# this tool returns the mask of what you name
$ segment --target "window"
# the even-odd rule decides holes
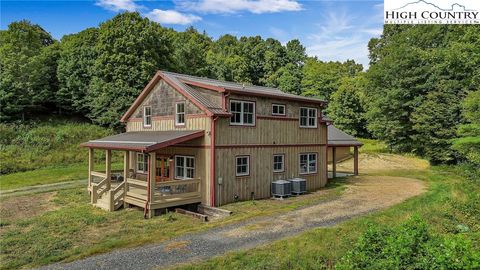
[[[179,102],[181,103],[176,103],[175,120],[175,124],[178,125],[185,125],[185,103],[183,102]]]
[[[300,108],[300,127],[315,128],[317,127],[317,109],[315,108]]]
[[[143,125],[147,127],[150,127],[152,122],[152,114],[151,107],[149,106],[145,106],[143,112]]]
[[[242,101],[237,101],[231,100],[230,103],[230,110],[232,114],[230,123],[233,125],[243,125],[254,126],[255,124],[255,104],[254,102]]]
[[[248,156],[237,156],[236,159],[236,176],[248,176],[250,171],[249,170],[249,163],[250,157]]]
[[[316,173],[317,171],[317,154],[315,153],[309,153],[305,154],[300,154],[300,174],[307,174]]]
[[[148,169],[148,155],[146,154],[141,153],[137,153],[136,170],[141,173],[146,173]]]
[[[194,178],[195,165],[195,161],[194,157],[188,156],[175,156],[175,178],[180,179],[190,179]]]
[[[284,172],[285,168],[284,167],[284,154],[276,154],[274,155],[273,156],[273,172]]]
[[[286,115],[285,110],[285,105],[279,104],[272,104],[272,115],[279,115],[284,116]]]

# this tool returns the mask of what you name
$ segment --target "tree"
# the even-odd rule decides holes
[[[158,24],[142,17],[139,13],[132,13],[126,12],[118,15],[100,25],[95,49],[98,57],[95,61],[94,70],[88,93],[88,105],[90,110],[86,115],[96,123],[104,125],[118,126],[120,117],[129,107],[157,70],[162,69],[170,69],[173,62],[172,56],[173,54],[172,43],[164,28]]]
[[[182,32],[176,32],[172,31],[173,38],[174,54],[175,65],[174,70],[181,73],[199,76],[210,76],[207,61],[207,55],[208,51],[212,45],[212,40],[205,33],[201,34],[191,26]]]
[[[357,72],[361,71],[363,68],[361,64],[356,64],[352,59],[344,63],[338,62],[324,62],[311,57],[306,60],[305,66],[304,64],[303,69],[302,89],[303,87],[302,95],[316,97],[326,100],[329,100],[332,93],[339,89],[340,81],[343,77],[351,77],[355,76]]]
[[[89,28],[76,34],[64,36],[61,41],[61,47],[60,58],[58,64],[57,75],[59,82],[59,88],[56,94],[56,101],[59,107],[74,112],[80,112],[84,114],[88,113],[88,104],[85,98],[94,72],[94,65],[97,54],[95,47],[98,37],[98,28]]]
[[[365,99],[364,94],[367,88],[368,80],[363,76],[352,77],[346,77],[342,79],[338,90],[331,95],[331,100],[328,105],[327,112],[328,116],[332,119],[337,127],[354,136],[366,138],[370,136],[366,128],[365,105]]]
[[[38,108],[45,105],[51,101],[52,93],[56,91],[55,86],[56,78],[51,76],[56,65],[55,50],[45,49],[54,43],[53,38],[43,29],[39,25],[35,25],[25,20],[9,24],[8,29],[0,32],[0,67],[1,71],[0,86],[0,119],[3,121],[17,118]]]
[[[458,138],[453,140],[452,148],[460,153],[463,158],[475,164],[480,165],[480,90],[479,90],[469,92],[467,96],[462,103],[462,113],[465,123],[459,126],[457,132]]]

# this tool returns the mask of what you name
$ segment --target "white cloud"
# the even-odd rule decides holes
[[[382,30],[381,26],[382,20],[377,20],[376,16],[364,17],[353,17],[349,12],[336,9],[328,12],[321,18],[323,23],[319,25],[317,32],[309,35],[306,42],[306,50],[309,55],[314,55],[324,61],[345,61],[349,59],[353,59],[367,68],[369,64],[368,53],[368,43],[371,38],[382,34]]]
[[[302,5],[295,0],[227,0],[229,1],[221,0],[198,0],[193,2],[182,0],[176,1],[177,6],[183,9],[206,13],[235,13],[244,11],[256,14],[281,12],[286,11],[297,11],[302,10]]]
[[[193,23],[201,20],[201,18],[197,16],[190,14],[184,14],[174,10],[169,10],[153,9],[152,11],[146,14],[146,17],[156,22],[163,24],[177,24],[184,25],[191,24]]]
[[[115,12],[122,11],[135,11],[143,7],[139,5],[138,5],[132,0],[99,0],[94,4],[96,5]]]

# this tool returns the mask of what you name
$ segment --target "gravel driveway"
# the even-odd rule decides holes
[[[55,264],[46,266],[40,269],[147,269],[168,267],[179,263],[183,263],[206,259],[231,251],[248,249],[286,237],[291,236],[312,228],[332,226],[346,220],[397,204],[413,196],[419,195],[426,190],[423,182],[415,179],[382,176],[376,177],[369,176],[352,178],[343,195],[338,198],[276,216],[251,220],[180,237],[160,244],[155,244],[129,249],[123,249],[64,264]]]

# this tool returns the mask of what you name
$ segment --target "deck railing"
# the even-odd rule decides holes
[[[91,203],[96,203],[98,199],[103,193],[107,191],[106,185],[107,183],[108,182],[106,177],[104,176],[105,178],[98,183],[91,183]],[[100,177],[99,175],[98,177]]]

